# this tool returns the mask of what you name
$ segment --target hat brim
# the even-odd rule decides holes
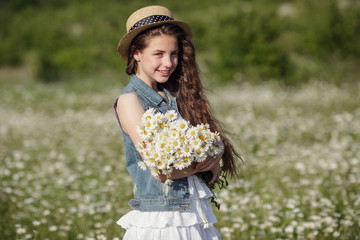
[[[184,30],[186,34],[190,35],[192,38],[192,30],[189,24],[186,23],[182,21],[172,20],[166,20],[168,21],[163,21],[149,24],[139,27],[124,35],[122,39],[120,41],[117,48],[118,53],[123,59],[127,60],[128,58],[128,50],[130,46],[132,41],[138,34],[147,29],[168,23],[170,23],[176,25],[180,27]]]

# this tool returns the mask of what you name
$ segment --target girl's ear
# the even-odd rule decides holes
[[[140,61],[140,54],[139,50],[136,50],[134,54],[133,55],[134,59],[138,62]]]

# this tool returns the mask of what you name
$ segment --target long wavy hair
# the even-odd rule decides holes
[[[193,125],[204,123],[208,123],[212,131],[219,132],[221,139],[224,144],[224,152],[222,157],[223,165],[222,170],[232,177],[236,176],[238,172],[236,165],[236,158],[242,159],[227,137],[227,133],[220,122],[213,116],[209,102],[203,92],[203,87],[199,75],[199,71],[195,56],[195,49],[190,36],[186,34],[180,27],[172,24],[164,24],[157,27],[148,29],[141,33],[133,40],[129,50],[126,73],[130,75],[135,74],[137,69],[137,62],[133,56],[137,50],[141,51],[147,47],[150,39],[153,37],[163,35],[169,35],[177,38],[179,51],[178,56],[178,66],[172,74],[167,82],[163,85],[175,98],[176,96],[179,111],[183,118],[187,120]]]

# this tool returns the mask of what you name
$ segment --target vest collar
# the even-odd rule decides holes
[[[153,89],[135,75],[132,75],[130,82],[138,91],[150,101],[156,105],[161,105],[159,104],[163,101],[167,101],[164,98]],[[163,86],[159,84],[159,89],[163,90],[168,98],[169,100],[174,98],[170,95],[170,94]]]

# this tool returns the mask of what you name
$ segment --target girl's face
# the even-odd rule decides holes
[[[157,83],[165,83],[169,78],[176,68],[178,64],[178,41],[174,36],[166,35],[151,37],[146,48],[140,51],[135,51],[134,56],[135,60],[139,63],[136,72],[136,76],[138,77],[151,87],[155,89],[157,88]]]

